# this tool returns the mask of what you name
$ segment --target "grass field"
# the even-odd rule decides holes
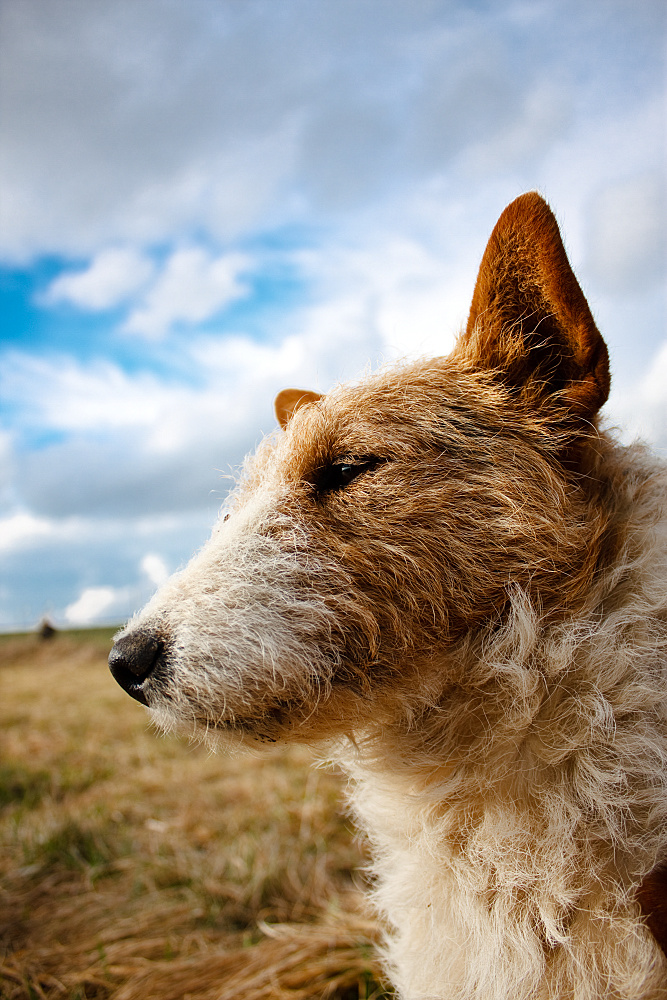
[[[261,756],[212,756],[205,748],[155,734],[148,726],[146,712],[119,689],[105,668],[112,630],[60,633],[47,643],[34,636],[0,636],[0,992],[5,1000],[112,998],[116,1000],[307,1000],[324,997],[340,1000],[385,997],[373,958],[374,924],[365,914],[359,888],[364,859],[341,803],[341,777],[311,765],[308,750],[271,751]]]

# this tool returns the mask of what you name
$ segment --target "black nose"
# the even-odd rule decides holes
[[[165,648],[165,642],[148,632],[137,631],[121,637],[114,645],[109,655],[108,661],[110,670],[114,678],[131,696],[144,705],[149,705],[142,686],[153,672]]]

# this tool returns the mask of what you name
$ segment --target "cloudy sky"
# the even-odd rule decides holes
[[[0,203],[0,630],[31,626],[45,613],[61,625],[121,621],[205,540],[238,462],[273,425],[272,399],[288,384],[324,390],[373,364],[407,355],[447,353],[466,315],[480,256],[498,213],[519,192],[537,187],[559,216],[568,251],[612,354],[614,385],[607,421],[667,448],[667,331],[665,325],[665,4],[659,0],[225,0],[0,0]]]

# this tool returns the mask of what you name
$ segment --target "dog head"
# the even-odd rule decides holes
[[[109,659],[113,675],[131,695],[151,708],[158,722],[200,732],[236,733],[258,740],[307,739],[361,731],[371,717],[380,725],[452,683],[456,645],[501,626],[512,588],[522,588],[546,616],[575,606],[596,557],[591,499],[579,470],[609,388],[608,353],[567,259],[553,214],[538,194],[526,194],[512,203],[499,219],[482,260],[467,327],[450,356],[386,369],[359,383],[340,386],[325,395],[295,389],[281,391],[275,403],[281,431],[265,440],[245,468],[243,478],[205,548],[164,586],[118,637]],[[424,694],[425,676],[434,690]]]

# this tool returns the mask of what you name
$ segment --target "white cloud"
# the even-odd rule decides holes
[[[161,586],[168,578],[170,574],[167,565],[162,557],[154,553],[147,553],[142,559],[140,563],[140,568],[153,584],[157,587]]]
[[[16,470],[14,464],[14,444],[12,436],[9,432],[0,427],[0,508],[11,506],[11,500],[13,491],[15,484]]]
[[[64,431],[113,431],[128,427],[157,427],[161,412],[174,402],[174,390],[150,375],[129,376],[112,362],[100,362],[85,366],[71,357],[48,358],[15,351],[5,355],[0,373],[0,392],[6,402],[13,404],[21,414],[24,426],[35,426]]]
[[[629,260],[624,248],[624,226],[631,221],[631,202],[653,202],[660,219],[660,185],[664,172],[663,144],[665,108],[664,87],[640,100],[631,102],[599,101],[597,113],[581,113],[581,108],[564,135],[532,173],[528,183],[539,188],[550,200],[564,229],[567,249],[580,277],[590,277],[606,293],[628,292],[630,286],[626,280],[622,289],[616,288],[596,257],[599,250],[608,261],[612,254],[619,260]],[[604,238],[613,241],[606,248],[602,244]],[[607,228],[607,235],[602,237],[601,226]],[[645,217],[645,209],[641,207],[639,217]]]
[[[125,598],[125,590],[106,586],[84,588],[77,600],[67,606],[64,611],[64,620],[71,625],[81,625],[86,626],[109,615],[112,609],[123,602]]]
[[[0,526],[4,529],[10,520],[11,539],[3,529],[2,538],[11,544],[0,546],[0,581],[7,581],[7,587],[0,586],[0,630],[34,626],[45,614],[57,624],[65,624],[64,609],[77,602],[83,591],[92,587],[110,587],[115,593],[114,603],[101,613],[101,620],[121,622],[129,617],[150,598],[155,589],[157,576],[166,567],[177,568],[206,540],[215,517],[216,507],[160,514],[146,505],[143,515],[122,516],[119,510],[112,516],[89,516],[79,518],[38,516],[24,509],[2,519]],[[149,563],[155,579],[150,579],[141,565],[146,554],[157,554],[164,565]],[[14,520],[17,513],[30,516]]]
[[[135,532],[141,536],[154,534],[158,535],[178,531],[183,518],[162,515],[144,519],[140,517],[131,522],[121,517],[106,518],[94,517],[54,517],[38,515],[24,507],[0,517],[0,553],[4,556],[19,554],[40,549],[83,546],[90,549],[103,538],[113,538],[117,545],[121,538]],[[139,564],[141,569],[154,583],[161,582],[168,570],[162,557],[148,553]]]
[[[477,266],[497,209],[491,204],[452,203],[445,211],[436,191],[427,196],[422,190],[399,221],[404,235],[379,228],[377,217],[361,217],[352,239],[320,249],[285,253],[290,270],[297,270],[310,289],[307,304],[298,303],[275,318],[271,340],[262,343],[242,335],[193,334],[178,341],[179,362],[192,381],[167,381],[147,372],[127,372],[111,362],[84,363],[71,357],[47,358],[16,351],[6,356],[0,370],[0,392],[21,426],[61,437],[51,446],[17,455],[20,498],[32,511],[59,516],[181,510],[216,505],[229,487],[218,471],[236,465],[274,423],[271,403],[277,391],[289,384],[326,392],[335,382],[359,376],[367,366],[398,357],[447,354],[467,314]],[[640,397],[632,415],[632,426],[655,420]],[[204,273],[214,259],[202,256]]]
[[[110,248],[97,254],[88,268],[82,271],[66,273],[55,279],[48,288],[43,298],[45,304],[67,301],[85,310],[102,310],[118,306],[145,285],[154,273],[154,266],[151,260],[137,250],[130,248]]]
[[[14,418],[24,428],[35,428],[56,438],[46,448],[18,450],[15,459],[21,500],[32,510],[62,517],[73,513],[111,516],[206,507],[215,509],[230,486],[219,470],[238,464],[257,439],[259,429],[270,430],[274,424],[272,401],[277,390],[304,374],[298,342],[271,347],[242,340],[197,339],[184,350],[184,361],[198,376],[196,385],[161,382],[156,376],[126,373],[110,363],[85,365],[72,360],[35,358],[14,352],[0,371],[0,392],[15,409]]]
[[[632,385],[624,387],[613,393],[610,400],[608,418],[618,421],[624,441],[639,438],[663,450],[667,450],[667,341],[664,341],[641,378]]]
[[[426,179],[447,174],[455,160],[463,170],[470,191],[498,172],[526,169],[529,184],[558,146],[566,163],[574,118],[589,132],[612,105],[636,109],[652,90],[663,95],[660,67],[664,3],[610,2],[594,14],[575,0],[538,4],[506,2],[487,8],[457,0],[413,4],[383,0],[258,3],[175,4],[169,0],[92,4],[77,0],[26,0],[2,5],[3,192],[2,251],[15,259],[49,251],[94,253],[111,243],[172,244],[194,232],[227,240],[286,222],[327,222],[331,215],[348,217],[370,201],[396,203]],[[577,155],[569,157],[576,180],[583,174]],[[642,140],[640,153],[657,138]]]
[[[664,171],[643,172],[607,184],[595,195],[591,209],[589,227],[589,267],[593,275],[605,289],[616,293],[629,290],[636,290],[657,280],[664,281],[667,259],[667,245],[665,239],[667,212]]]
[[[48,519],[36,516],[26,511],[21,511],[0,519],[0,551],[5,552],[23,548],[40,542],[51,536],[53,532],[53,525]]]
[[[169,259],[162,273],[147,293],[142,304],[131,313],[124,326],[126,332],[141,334],[148,337],[161,337],[175,323],[195,324],[207,320],[231,302],[248,294],[248,287],[241,279],[241,275],[250,268],[250,257],[240,253],[231,253],[211,259],[204,250],[197,248],[177,250]]]
[[[114,340],[109,317],[94,321],[82,357],[13,351],[2,358],[0,384],[9,432],[0,434],[4,464],[0,544],[14,575],[25,570],[21,600],[31,609],[48,584],[41,552],[53,559],[49,588],[69,570],[57,607],[72,607],[91,583],[118,591],[131,579],[125,608],[204,538],[203,525],[228,485],[215,470],[236,463],[274,423],[270,401],[278,389],[290,384],[326,390],[333,382],[360,374],[367,362],[447,350],[467,311],[478,261],[498,212],[520,191],[537,187],[552,201],[576,265],[622,375],[633,384],[616,388],[609,410],[657,441],[666,417],[659,381],[667,378],[661,354],[649,375],[650,338],[660,326],[660,204],[655,183],[662,166],[664,2],[613,0],[599,10],[576,1],[474,5],[463,1],[339,0],[190,4],[153,0],[91,4],[86,0],[23,0],[0,5],[2,134],[0,252],[6,262],[28,262],[50,252],[91,261],[88,267],[57,276],[40,305],[66,302],[88,311],[125,307],[127,337]],[[216,315],[243,296],[270,256],[292,274],[295,260],[306,290],[282,304],[248,299],[253,337],[241,325],[230,335],[212,329]],[[197,531],[182,529],[188,512],[199,517]],[[622,359],[631,329],[632,373]],[[154,525],[166,511],[174,522],[157,533]],[[637,293],[651,279],[651,296]]]
[[[429,248],[426,241],[393,233],[379,234],[374,231],[371,240],[351,248],[330,248],[325,252],[302,254],[301,263],[315,286],[317,302],[303,310],[300,318],[308,341],[321,351],[334,349],[341,339],[357,341],[359,349],[351,355],[358,371],[353,371],[346,365],[347,375],[357,374],[367,361],[445,354],[451,350],[455,336],[467,316],[477,262],[459,242],[446,253],[440,248]],[[331,376],[341,378],[341,369],[332,356]]]

